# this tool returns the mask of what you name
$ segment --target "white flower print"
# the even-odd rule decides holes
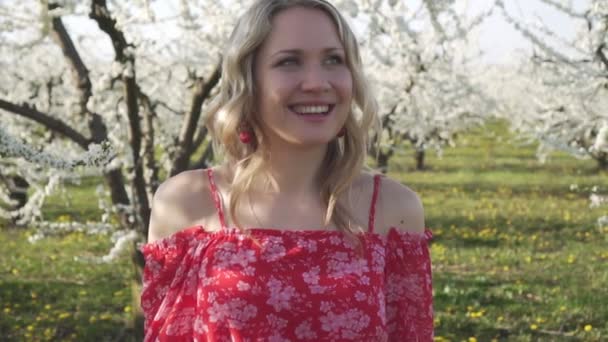
[[[194,332],[201,334],[202,334],[208,331],[208,327],[204,322],[202,316],[198,315],[196,319],[195,320],[193,328]]]
[[[327,263],[328,273],[329,277],[338,279],[343,278],[347,275],[354,275],[361,276],[365,273],[369,272],[369,268],[365,259],[353,259],[342,261],[341,262],[342,256],[337,254],[336,252],[337,258],[333,258]]]
[[[242,272],[244,274],[242,275],[250,276],[254,276],[256,268],[252,266],[248,266],[244,268]]]
[[[220,322],[228,322],[230,326],[239,329],[243,328],[246,322],[257,315],[257,308],[253,305],[249,304],[244,300],[240,298],[236,298],[225,302],[227,303],[222,304],[218,302],[213,302],[207,310],[209,316],[209,320],[211,323]]]
[[[331,236],[329,239],[330,243],[333,245],[338,246],[343,245],[343,241],[340,237],[336,236]]]
[[[249,284],[240,280],[239,281],[237,284],[237,289],[240,291],[246,291],[250,289],[252,287]]]
[[[373,246],[372,255],[372,265],[371,267],[373,272],[377,274],[381,274],[384,272],[385,264],[385,250],[383,246],[381,245],[375,245]]]
[[[337,314],[330,312],[326,315],[320,317],[322,328],[325,331],[333,333],[339,333],[339,336],[343,338],[354,339],[360,336],[361,331],[369,326],[370,317],[359,309],[351,309],[341,314]]]
[[[309,291],[310,289],[311,294],[316,294],[325,293],[328,289],[328,287],[314,284],[309,286]]]
[[[329,312],[334,306],[334,304],[326,301],[321,301],[320,306],[320,310],[323,312]]]
[[[279,336],[275,334],[275,335],[270,336],[268,340],[270,342],[290,342],[290,340],[283,337]]]
[[[222,268],[229,268],[234,265],[239,265],[244,268],[250,265],[248,264],[256,261],[256,258],[254,250],[242,249],[237,249],[237,245],[230,242],[226,242],[217,246],[214,256],[216,261],[216,267],[221,269]]]
[[[319,266],[313,266],[309,271],[302,274],[304,282],[308,284],[318,284],[320,268]]]
[[[261,259],[268,262],[272,262],[277,260],[285,256],[286,252],[285,248],[283,245],[283,239],[280,237],[268,237],[262,244],[262,250]]]
[[[166,334],[169,336],[177,336],[182,335],[191,331],[193,324],[193,319],[195,316],[194,308],[189,308],[179,311],[176,315],[176,319],[169,324],[166,329]]]
[[[211,291],[210,293],[209,291],[208,298],[208,302],[211,303],[216,301],[217,293],[213,291]]]
[[[297,239],[297,246],[312,253],[317,251],[317,242],[313,240],[303,239]]]
[[[317,338],[317,334],[312,330],[312,328],[310,320],[306,320],[296,327],[295,332],[297,338],[300,339],[313,339]]]
[[[268,299],[267,304],[271,305],[278,312],[284,309],[289,309],[290,305],[290,300],[295,294],[295,288],[292,286],[285,286],[284,288],[282,282],[273,277],[271,277],[267,284],[269,290],[269,294],[270,298]]]
[[[284,330],[288,324],[287,320],[283,319],[278,316],[273,314],[269,314],[267,317],[267,320],[272,331],[276,331],[275,332]]]
[[[386,304],[384,291],[378,291],[377,294],[378,312],[378,316],[379,316],[382,323],[382,325],[386,325]]]
[[[387,301],[391,302],[406,299],[411,300],[415,300],[423,295],[423,280],[419,275],[401,276],[394,276],[392,275],[387,278],[386,295]]]
[[[167,239],[164,244],[150,245],[144,277],[145,295],[142,295],[141,305],[146,315],[146,342],[158,340],[178,340],[201,341],[214,337],[219,340],[231,340],[240,334],[244,341],[331,341],[346,340],[369,341],[416,341],[415,332],[420,340],[432,340],[432,299],[430,265],[427,247],[409,236],[392,234],[388,241],[373,236],[363,258],[354,253],[348,241],[338,234],[308,235],[259,234],[262,248],[243,241],[237,233],[231,235],[217,234],[209,237],[212,243],[195,238]]]

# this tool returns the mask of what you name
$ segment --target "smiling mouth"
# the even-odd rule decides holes
[[[332,112],[335,105],[331,104],[332,105],[297,105],[288,107],[291,111],[298,115],[305,116],[325,116]]]

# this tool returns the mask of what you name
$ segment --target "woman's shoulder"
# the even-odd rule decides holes
[[[419,195],[408,186],[389,176],[381,175],[378,188],[375,213],[375,231],[380,234],[386,235],[391,228],[394,228],[410,232],[423,232],[425,227],[424,216],[424,209]],[[368,198],[372,199],[374,191],[374,179],[378,174],[373,172],[365,171],[356,179],[353,185],[361,188],[363,194]]]
[[[215,211],[215,206],[211,195],[209,182],[206,169],[196,169],[182,172],[167,179],[159,186],[154,195],[151,207],[151,216],[148,231],[148,241],[151,242],[173,234],[182,229],[197,225],[204,225],[207,220]]]

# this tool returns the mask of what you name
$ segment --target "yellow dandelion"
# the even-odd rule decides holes
[[[469,337],[468,340],[468,342],[477,342],[477,339],[474,337]]]
[[[433,342],[450,342],[450,340],[445,338],[441,336],[435,336],[433,340]]]
[[[592,330],[592,325],[587,324],[587,325],[584,326],[584,331],[588,332]]]
[[[569,255],[567,260],[568,264],[571,264],[575,262],[576,258],[574,255],[571,254]]]
[[[539,327],[535,324],[531,324],[530,327],[531,330],[537,330],[538,328]]]

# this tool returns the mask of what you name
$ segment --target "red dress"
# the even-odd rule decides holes
[[[385,237],[373,231],[374,215],[380,177],[374,177],[374,191],[370,212],[369,231],[360,236],[364,248],[363,258],[340,231],[308,230],[249,229],[261,244],[261,248],[239,231],[225,226],[224,215],[211,170],[207,170],[211,188],[222,226],[219,232],[207,232],[200,226],[188,228],[163,239],[144,245],[141,249],[146,258],[141,303],[145,316],[145,341],[392,341],[433,341],[433,325],[431,265],[427,242],[433,237],[428,228],[424,233],[406,232],[393,227]]]

